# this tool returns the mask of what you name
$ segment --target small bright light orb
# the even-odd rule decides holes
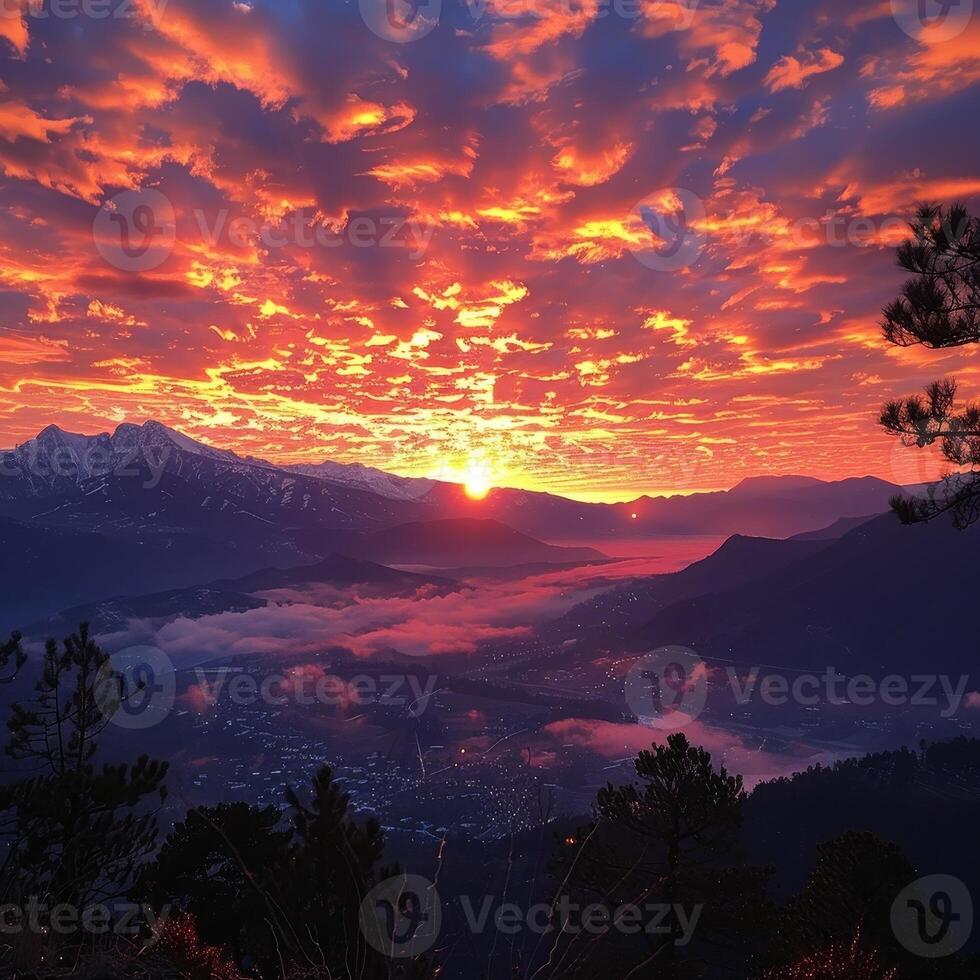
[[[485,498],[493,487],[487,467],[479,462],[471,462],[466,469],[464,477],[464,490],[468,497],[474,500],[481,500]]]
[[[474,500],[481,500],[485,498],[491,489],[489,482],[483,476],[468,476],[464,485],[464,490],[468,497]]]
[[[635,520],[639,516],[635,512],[631,514],[631,518]]]

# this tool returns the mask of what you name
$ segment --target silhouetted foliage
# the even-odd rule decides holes
[[[345,978],[389,977],[392,962],[367,944],[359,923],[360,905],[374,885],[399,872],[397,867],[381,867],[385,838],[376,818],[359,825],[348,816],[349,795],[340,791],[328,766],[323,766],[314,777],[308,801],[292,788],[286,792],[293,838],[274,869],[269,885],[282,959],[292,971],[309,970],[312,975]],[[420,977],[428,975],[428,964],[422,959],[403,962],[403,976]]]
[[[167,765],[142,755],[135,764],[95,764],[99,740],[109,722],[101,708],[95,685],[115,678],[107,657],[92,639],[84,622],[77,633],[65,639],[61,650],[53,640],[48,642],[33,702],[14,704],[8,724],[11,735],[6,752],[23,765],[24,777],[0,791],[0,811],[6,851],[0,878],[3,900],[20,903],[33,896],[43,896],[49,907],[63,902],[78,908],[122,895],[138,863],[154,849],[156,837],[156,817],[141,806],[151,795],[164,800]]]
[[[899,980],[896,968],[887,969],[882,966],[878,952],[873,949],[867,949],[860,933],[848,944],[833,944],[810,953],[788,966],[784,966],[765,974],[763,980]]]
[[[961,738],[922,746],[919,752],[907,748],[838,761],[831,766],[811,766],[807,771],[759,784],[746,802],[743,840],[752,860],[778,863],[777,885],[792,891],[802,890],[808,876],[813,855],[820,844],[858,827],[900,845],[915,866],[933,869],[952,869],[973,889],[980,885],[980,851],[962,846],[980,820],[980,740]],[[942,833],[934,832],[937,799],[943,799]]]
[[[945,210],[938,204],[922,205],[910,225],[912,236],[896,249],[898,265],[913,275],[904,285],[900,296],[884,308],[883,332],[888,342],[902,346],[921,344],[931,348],[947,348],[980,341],[980,221],[970,215],[961,204],[955,203]]]
[[[769,952],[786,964],[831,947],[848,949],[857,931],[863,948],[888,951],[887,964],[894,964],[898,957],[898,945],[891,926],[891,909],[896,896],[918,877],[915,869],[897,846],[871,833],[852,831],[818,846],[815,864],[804,889],[781,910]]]
[[[374,885],[398,873],[397,867],[383,867],[384,836],[376,819],[360,824],[349,817],[349,796],[338,789],[329,767],[322,767],[315,776],[308,795],[287,789],[287,811],[238,803],[193,809],[166,839],[156,860],[144,869],[133,895],[159,907],[170,904],[192,915],[195,933],[205,945],[232,951],[239,962],[252,964],[266,977],[320,977],[347,980],[389,977],[393,963],[366,942],[360,924],[360,905]],[[429,964],[420,958],[400,962],[398,975],[409,978],[429,976]]]
[[[0,684],[8,684],[13,682],[20,670],[26,662],[27,656],[21,645],[22,635],[18,632],[12,632],[10,639],[0,644]]]
[[[202,943],[229,947],[238,961],[253,960],[269,965],[277,963],[276,936],[270,924],[268,884],[291,838],[291,830],[280,828],[285,814],[276,806],[256,807],[241,801],[191,809],[166,837],[154,861],[144,866],[130,897],[139,902],[149,902],[155,909],[170,906],[190,915]]]
[[[224,948],[208,943],[201,938],[196,921],[192,915],[181,914],[167,919],[160,930],[151,949],[150,958],[161,959],[179,970],[179,976],[185,980],[244,980],[244,976]]]
[[[556,870],[565,883],[583,890],[610,907],[654,904],[668,908],[663,920],[664,933],[625,938],[612,928],[601,941],[569,949],[567,971],[583,976],[623,975],[633,969],[667,978],[698,976],[709,963],[717,970],[737,972],[751,948],[751,931],[762,929],[767,909],[765,893],[770,870],[745,865],[737,840],[745,797],[741,778],[713,768],[710,755],[702,748],[691,746],[684,734],[671,734],[666,743],[640,753],[635,763],[639,784],[600,789],[595,806],[595,821],[562,842]],[[693,943],[682,945],[684,928],[677,909],[689,916],[696,907],[701,907]]]
[[[913,275],[904,284],[900,296],[883,309],[883,330],[886,341],[900,346],[923,345],[932,349],[951,348],[980,341],[980,222],[957,203],[944,210],[939,204],[923,205],[910,225],[912,236],[897,249],[898,265]],[[961,528],[980,518],[980,482],[975,471],[980,462],[980,408],[972,403],[956,407],[956,381],[946,378],[928,385],[923,395],[913,395],[886,403],[879,418],[886,431],[898,435],[906,445],[921,448],[938,444],[943,457],[958,469],[919,497],[895,497],[891,506],[905,523],[925,522],[947,512]]]

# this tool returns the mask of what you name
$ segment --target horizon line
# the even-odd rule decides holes
[[[761,472],[743,476],[735,483],[709,487],[631,490],[560,491],[501,482],[493,484],[490,490],[509,490],[532,493],[540,493],[588,504],[624,505],[634,503],[644,498],[665,499],[731,491],[748,480],[769,479],[779,480],[806,479],[826,484],[852,479],[878,479],[900,488],[919,484],[899,484],[873,473],[843,475],[830,479],[797,472],[783,473]],[[376,470],[401,479],[422,480],[464,486],[466,481],[437,476],[410,474],[359,460],[347,460],[329,456],[278,463],[274,458],[260,457],[192,436],[173,425],[148,417],[139,422],[125,419],[94,433],[79,432],[67,429],[57,422],[48,422],[35,435],[21,441],[14,440],[10,448],[0,449],[2,453],[11,452],[36,438],[47,429],[53,428],[67,435],[89,438],[113,434],[125,424],[141,429],[151,423],[172,431],[184,438],[216,451],[230,452],[245,462],[264,463],[280,469],[305,465],[313,466],[328,462],[344,466],[360,466]],[[0,446],[7,442],[7,438],[0,438]]]

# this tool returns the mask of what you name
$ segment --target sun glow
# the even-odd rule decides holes
[[[500,486],[503,475],[496,467],[491,465],[486,456],[478,452],[477,454],[458,456],[454,462],[441,465],[433,478],[460,485],[467,497],[476,501],[484,499],[495,486]]]
[[[481,464],[470,464],[465,472],[464,489],[467,496],[474,500],[481,500],[485,498],[493,487],[486,467]]]

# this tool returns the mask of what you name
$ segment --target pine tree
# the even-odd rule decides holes
[[[738,837],[745,797],[741,777],[729,775],[723,766],[716,771],[706,750],[691,745],[682,733],[670,734],[666,743],[641,752],[635,762],[638,784],[605,787],[597,794],[594,823],[562,841],[558,871],[562,881],[585,890],[609,906],[656,904],[667,909],[659,935],[643,931],[639,944],[635,937],[625,943],[612,927],[604,943],[596,944],[592,952],[599,957],[594,969],[578,963],[581,976],[602,976],[612,960],[626,973],[631,969],[667,978],[697,975],[694,959],[702,962],[717,953],[731,964],[748,955],[750,944],[747,921],[760,928],[767,909],[764,892],[771,871],[742,865]],[[695,943],[679,947],[684,928],[679,915],[691,915],[700,907]]]
[[[287,956],[298,966],[329,970],[334,977],[383,975],[389,965],[379,963],[378,956],[365,942],[359,926],[359,906],[373,885],[388,875],[377,868],[384,851],[384,837],[377,820],[371,819],[361,826],[348,817],[349,796],[338,789],[329,766],[322,767],[314,777],[308,803],[291,787],[286,793],[295,837],[274,872],[273,899],[280,912],[277,924]]]
[[[241,801],[191,809],[166,837],[154,861],[144,867],[130,896],[137,902],[148,902],[156,909],[170,906],[190,915],[202,942],[230,948],[238,960],[250,959],[261,962],[273,973],[278,962],[277,938],[269,923],[277,914],[269,905],[270,878],[283,858],[293,832],[280,828],[285,816],[277,806],[257,807]]]
[[[902,287],[901,295],[884,308],[882,328],[886,341],[899,346],[921,345],[933,349],[947,349],[980,342],[980,222],[957,203],[945,209],[935,203],[920,208],[910,226],[912,236],[897,249],[898,265],[912,275]],[[980,407],[974,404],[956,405],[957,384],[948,378],[931,383],[922,394],[890,401],[883,407],[879,421],[886,431],[899,436],[906,445],[922,448],[938,444],[943,457],[952,465],[953,472],[922,497],[895,497],[892,507],[906,524],[927,521],[949,512],[957,526],[964,527],[980,517],[980,477],[976,472],[980,462]]]
[[[900,949],[891,926],[891,909],[896,896],[917,877],[915,869],[897,846],[869,832],[851,831],[819,846],[814,867],[802,892],[789,901],[781,913],[769,950],[778,957],[794,959],[834,947],[847,948],[855,936],[860,934],[863,948],[885,953],[888,963],[894,963]]]
[[[8,724],[11,734],[6,753],[19,762],[26,775],[0,792],[0,810],[7,847],[5,861],[0,873],[0,888],[6,901],[21,902],[40,895],[49,907],[64,903],[79,909],[122,895],[140,861],[153,849],[156,837],[155,814],[142,808],[149,796],[164,800],[167,765],[142,756],[133,765],[96,763],[99,742],[108,723],[97,695],[97,684],[107,679],[122,683],[83,623],[78,632],[65,639],[60,650],[54,640],[48,641],[34,701],[14,704]]]
[[[22,635],[18,632],[12,632],[10,639],[0,645],[0,684],[8,684],[13,682],[20,670],[26,662],[27,656],[21,645]]]

